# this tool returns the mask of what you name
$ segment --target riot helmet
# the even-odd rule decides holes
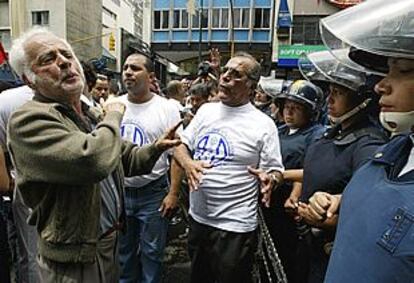
[[[278,99],[291,100],[299,103],[304,105],[312,111],[318,111],[320,106],[323,99],[323,93],[321,89],[317,86],[310,82],[306,80],[297,80],[292,83],[287,89],[286,91],[279,95]]]
[[[321,35],[324,42],[332,51],[344,47],[349,48],[349,56],[354,62],[371,70],[385,74],[389,72],[389,63],[396,62],[402,60],[414,60],[414,6],[412,1],[402,0],[396,0],[392,1],[384,0],[370,0],[336,14],[330,16],[321,20]],[[393,134],[398,134],[411,130],[414,126],[414,108],[413,111],[399,112],[381,111],[380,116],[380,121],[383,126]]]
[[[278,79],[276,79],[272,77],[267,77],[261,76],[257,86],[260,91],[261,91],[267,95],[272,98],[276,98],[282,92],[283,88],[283,84],[284,80]]]
[[[348,49],[334,50],[333,53],[329,51],[321,51],[308,54],[302,54],[298,63],[299,69],[302,75],[307,79],[317,84],[322,82],[329,83],[334,83],[357,92],[359,88],[365,84],[366,77],[366,73],[359,70],[357,65],[348,58]]]
[[[349,57],[360,65],[370,69],[384,74],[388,72],[387,61],[387,57],[397,58],[414,59],[414,6],[412,1],[402,0],[370,0],[327,17],[321,20],[320,25],[322,39],[326,46],[332,50],[332,51],[345,48],[349,49]]]
[[[340,50],[316,52],[301,56],[299,63],[299,68],[303,76],[309,80],[316,79],[314,74],[318,74],[316,84],[322,82],[341,86],[352,91],[350,92],[354,97],[355,107],[340,117],[329,117],[332,123],[339,124],[355,115],[370,105],[370,112],[375,112],[377,103],[370,103],[372,99],[377,100],[377,98],[373,91],[374,84],[371,82],[376,81],[375,76],[368,73],[368,70],[362,71],[363,68],[359,66],[348,58],[348,49],[340,49]]]

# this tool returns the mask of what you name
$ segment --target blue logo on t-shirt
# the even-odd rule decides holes
[[[194,158],[196,160],[200,160],[207,161],[214,166],[219,166],[231,156],[231,151],[230,146],[227,140],[221,133],[215,132],[208,132],[202,136],[197,142],[195,147]]]
[[[128,123],[123,123],[121,127],[121,134],[122,138],[126,139],[140,146],[142,146],[149,143],[147,136],[144,130],[138,125],[134,123],[130,123],[126,122]]]

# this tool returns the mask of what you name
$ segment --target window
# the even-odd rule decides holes
[[[161,11],[154,11],[154,29],[160,29],[161,27]]]
[[[201,26],[203,28],[208,28],[208,24],[209,10],[207,9],[203,9],[202,13],[202,17]]]
[[[168,10],[166,11],[162,11],[162,28],[164,29],[168,29],[169,27],[169,12]]]
[[[263,9],[262,26],[264,28],[270,28],[270,9]]]
[[[254,11],[254,28],[269,28],[270,26],[270,9],[268,8],[256,8]]]
[[[213,9],[212,12],[212,28],[219,28],[220,26],[220,13],[221,9]]]
[[[322,44],[322,42],[319,31],[319,23],[320,17],[314,16],[295,16],[293,20],[292,44],[298,44],[317,45]]]
[[[178,9],[180,10],[174,10],[173,13],[173,28],[177,29],[178,28],[188,28],[188,13],[187,11],[183,9]]]
[[[168,29],[169,27],[169,10],[164,10],[162,11],[154,11],[154,30],[164,29]],[[172,24],[175,24],[175,12],[174,15],[174,19],[173,17],[174,23]]]
[[[32,25],[36,25],[45,26],[49,25],[49,11],[35,11],[33,12],[32,13]]]
[[[229,20],[229,10],[227,9],[222,9],[221,12],[221,23],[220,27],[223,28],[228,28],[229,24],[228,22]]]
[[[181,10],[181,27],[184,28],[188,28],[189,24],[188,23],[189,18],[188,16],[188,12],[185,10]]]
[[[173,28],[180,28],[180,10],[174,10],[173,15],[174,15],[173,20]]]
[[[210,13],[211,13],[211,19],[212,23],[211,24],[212,28],[225,28],[227,29],[229,25],[229,12],[228,8],[215,8],[217,9],[212,9]]]
[[[245,8],[241,9],[242,14],[241,17],[242,15],[241,22],[241,27],[245,28],[249,28],[250,18],[250,9],[248,8]]]
[[[196,14],[192,16],[192,28],[198,28],[199,26],[199,14],[197,11]]]
[[[0,30],[0,41],[5,49],[9,49],[11,46],[11,37],[10,30]]]
[[[248,8],[234,8],[234,28],[249,28],[250,20],[250,9]]]
[[[234,15],[233,13],[233,20],[234,28],[239,28],[240,26],[240,13],[241,13],[240,9],[236,8],[234,8],[233,11]]]

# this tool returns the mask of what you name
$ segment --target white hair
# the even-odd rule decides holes
[[[26,45],[31,38],[38,35],[45,35],[58,38],[57,36],[47,29],[42,27],[37,26],[29,30],[13,41],[13,43],[9,55],[10,60],[9,61],[12,67],[22,79],[24,74],[31,82],[35,81],[36,76],[32,70],[30,64],[29,59],[26,53]],[[70,45],[66,40],[59,38],[69,49],[73,53],[74,53]],[[80,67],[80,62],[76,59],[76,60]]]

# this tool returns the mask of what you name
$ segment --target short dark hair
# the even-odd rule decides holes
[[[210,88],[207,84],[203,83],[199,83],[192,85],[188,91],[188,94],[191,95],[200,96],[204,98],[208,98],[210,94]]]
[[[183,92],[182,89],[183,85],[180,81],[176,80],[173,80],[168,83],[166,88],[165,89],[165,94],[169,97],[175,96]]]
[[[146,68],[148,72],[154,72],[154,65],[152,59],[147,56],[143,54],[139,53],[133,53],[128,56],[128,57],[132,56],[136,56],[144,58],[145,62],[144,63],[144,67]]]

